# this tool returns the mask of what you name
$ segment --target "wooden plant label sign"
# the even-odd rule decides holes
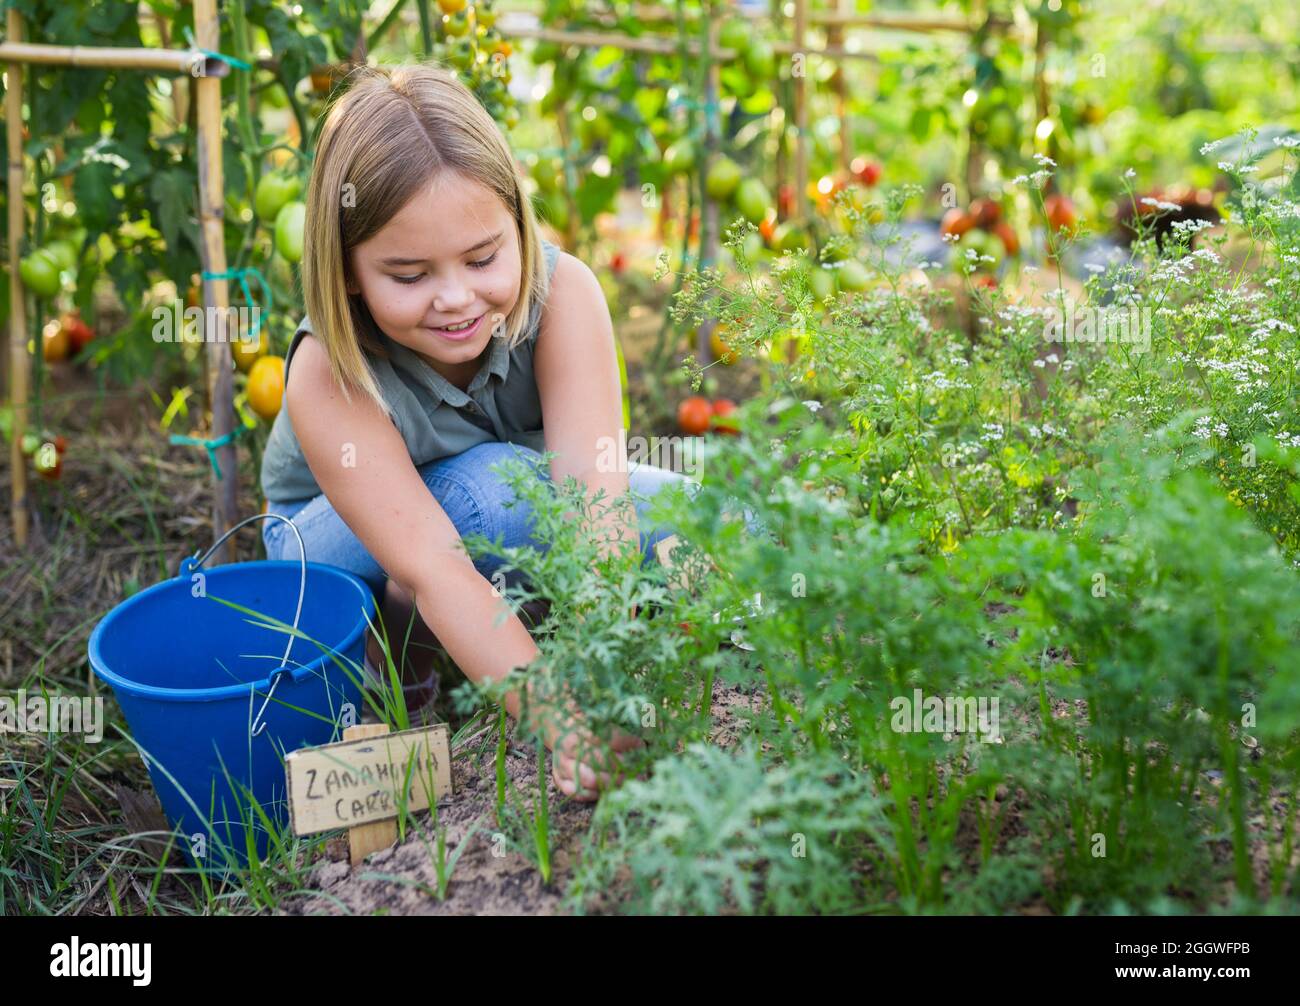
[[[352,828],[397,817],[404,799],[408,812],[424,809],[451,790],[450,748],[447,724],[434,725],[390,734],[384,726],[362,725],[348,729],[342,742],[301,749],[286,756],[286,773],[293,833],[302,836],[337,828]]]

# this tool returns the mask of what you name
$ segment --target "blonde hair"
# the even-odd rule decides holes
[[[301,270],[305,303],[312,331],[325,347],[333,375],[350,403],[349,387],[362,392],[390,413],[364,353],[387,358],[379,330],[360,294],[348,294],[350,250],[374,235],[425,185],[442,171],[453,171],[495,193],[517,221],[522,275],[518,301],[491,337],[505,339],[512,350],[525,336],[532,308],[546,298],[548,281],[539,228],[531,203],[523,191],[511,148],[493,119],[471,91],[450,71],[428,63],[393,67],[359,67],[349,74],[347,87],[328,109],[320,132],[307,194],[304,249]]]

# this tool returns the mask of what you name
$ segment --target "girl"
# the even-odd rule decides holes
[[[622,430],[620,388],[611,321],[600,285],[586,265],[542,239],[507,142],[476,98],[448,71],[421,64],[393,69],[361,68],[324,119],[308,190],[302,279],[307,312],[286,353],[284,407],[274,422],[260,472],[269,512],[294,519],[310,560],[342,566],[368,582],[385,604],[385,624],[404,632],[413,604],[426,627],[470,680],[484,683],[530,663],[539,652],[528,631],[488,582],[497,560],[471,561],[459,542],[463,534],[480,533],[509,545],[533,544],[526,506],[506,507],[513,495],[491,466],[511,456],[540,461],[539,450],[558,451],[548,477],[576,476],[593,495],[602,488],[610,499],[632,492],[640,519],[657,491],[686,477],[635,463],[628,472],[599,470],[600,443]],[[642,742],[622,733],[605,741],[553,726],[546,731],[555,782],[565,794],[587,800],[616,777],[617,754]],[[297,559],[298,542],[282,521],[265,521],[263,534],[269,559]],[[647,555],[666,529],[641,529],[610,510],[605,515],[613,539],[640,542]],[[505,706],[517,719],[521,696],[511,692]]]

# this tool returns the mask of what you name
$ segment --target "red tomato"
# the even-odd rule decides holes
[[[876,185],[879,181],[883,171],[881,164],[874,160],[864,157],[855,157],[850,167],[853,174],[859,182],[869,187]]]
[[[702,435],[708,430],[713,412],[712,408],[708,400],[699,396],[693,396],[681,401],[677,411],[677,420],[679,428],[685,434],[695,436]]]
[[[1001,241],[1008,256],[1016,256],[1021,248],[1015,231],[1007,221],[1002,220],[995,225],[994,232]]]
[[[712,415],[710,425],[713,430],[719,433],[730,435],[739,435],[739,428],[732,422],[720,422],[719,419],[729,416],[735,413],[737,406],[731,399],[721,398],[714,401],[712,408]]]
[[[78,312],[74,311],[65,314],[62,319],[63,330],[68,334],[72,355],[77,355],[94,338],[94,331],[81,318]]]
[[[997,203],[989,199],[978,198],[972,201],[969,210],[970,214],[975,217],[977,225],[987,230],[991,230],[1001,217],[1001,208]]]
[[[954,207],[945,214],[941,223],[941,234],[946,235],[953,235],[960,237],[975,226],[976,220],[973,215],[958,208]]]
[[[1049,224],[1054,231],[1067,230],[1072,230],[1077,222],[1077,215],[1072,201],[1067,197],[1057,194],[1051,194],[1046,199],[1044,205]]]

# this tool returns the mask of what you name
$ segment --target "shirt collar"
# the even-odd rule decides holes
[[[417,354],[405,346],[385,335],[386,346],[394,365],[416,378],[427,390],[454,407],[462,407],[470,401],[470,395],[480,390],[494,374],[503,382],[509,371],[510,354],[504,338],[497,336],[491,338],[488,358],[468,385],[468,394],[454,385],[439,373]]]

